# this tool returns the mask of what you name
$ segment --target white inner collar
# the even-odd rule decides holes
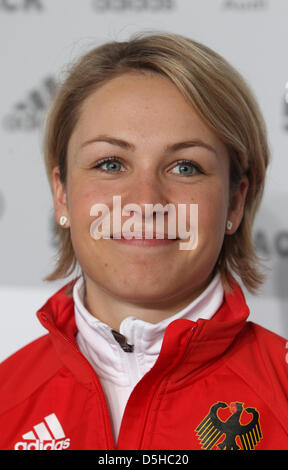
[[[177,319],[184,318],[195,321],[201,318],[209,320],[222,304],[224,290],[218,273],[201,295],[184,308],[167,318],[155,324],[141,320],[133,316],[126,317],[120,324],[120,333],[125,336],[128,343],[135,347],[132,353],[125,352],[112,335],[110,327],[89,313],[83,304],[84,280],[82,275],[75,284],[73,290],[73,297],[75,305],[75,318],[78,331],[76,338],[79,348],[95,369],[99,376],[118,384],[126,385],[137,382],[154,364],[160,352],[165,331],[169,323]]]

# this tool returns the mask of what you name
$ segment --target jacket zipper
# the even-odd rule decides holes
[[[190,342],[193,337],[196,328],[195,326],[190,329],[190,333],[187,338],[184,345],[182,345],[181,352],[178,353],[177,358],[170,366],[158,379],[151,391],[149,401],[146,407],[146,410],[141,429],[141,433],[139,437],[139,442],[137,446],[137,449],[141,450],[143,441],[145,434],[145,428],[147,427],[147,423],[149,419],[150,411],[155,398],[157,397],[160,388],[164,381],[168,382],[169,378],[173,372],[173,371],[177,366],[185,353]],[[116,449],[119,450],[118,444],[119,442],[119,437],[116,445]],[[122,426],[122,422],[120,428],[120,430]],[[121,445],[122,438],[120,442]]]

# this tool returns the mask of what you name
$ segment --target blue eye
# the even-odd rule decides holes
[[[179,174],[182,176],[192,176],[201,172],[198,166],[192,162],[188,160],[186,161],[184,160],[176,164],[172,171],[174,173]],[[178,167],[179,171],[173,171],[173,170]]]
[[[115,173],[124,171],[122,163],[119,158],[115,157],[107,157],[102,159],[95,164],[93,168],[108,173]],[[183,176],[193,176],[197,174],[201,173],[199,166],[189,160],[181,160],[176,164],[172,170],[172,173],[177,174]]]
[[[95,168],[108,173],[114,173],[120,171],[125,171],[121,169],[122,165],[122,164],[118,158],[114,157],[107,157],[98,162],[97,163],[93,168]]]

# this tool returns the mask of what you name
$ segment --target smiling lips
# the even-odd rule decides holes
[[[142,232],[124,232],[120,233],[113,233],[110,238],[118,239],[122,238],[128,240],[134,239],[147,240],[157,239],[158,240],[168,239],[172,239],[172,237],[169,238],[169,234],[168,233],[158,232],[155,233],[151,232],[146,232],[148,233]]]
[[[124,238],[120,238],[122,239],[115,239],[116,242],[121,243],[125,245],[143,247],[153,247],[166,246],[170,245],[176,241],[178,239],[135,239],[135,238],[128,240]]]
[[[145,237],[145,233],[137,232],[129,232],[131,233],[114,234],[110,238],[121,243],[134,246],[147,247],[154,247],[165,246],[169,245],[179,239],[177,238],[168,238],[169,236],[168,234],[160,233],[148,233]]]

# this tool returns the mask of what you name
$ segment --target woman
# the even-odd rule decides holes
[[[70,275],[78,265],[82,274],[54,294],[37,313],[48,333],[5,361],[1,367],[1,448],[16,449],[283,449],[288,448],[287,370],[284,339],[246,320],[249,312],[236,277],[253,293],[263,280],[251,239],[252,223],[261,199],[269,156],[265,128],[258,106],[243,79],[223,58],[205,46],[177,34],[137,34],[127,42],[110,42],[90,51],[74,65],[58,92],[48,120],[45,144],[45,162],[55,208],[55,234],[58,238],[59,252],[55,271],[45,279],[50,281]],[[157,215],[162,215],[162,229],[155,227]],[[191,244],[183,249],[183,240]]]

